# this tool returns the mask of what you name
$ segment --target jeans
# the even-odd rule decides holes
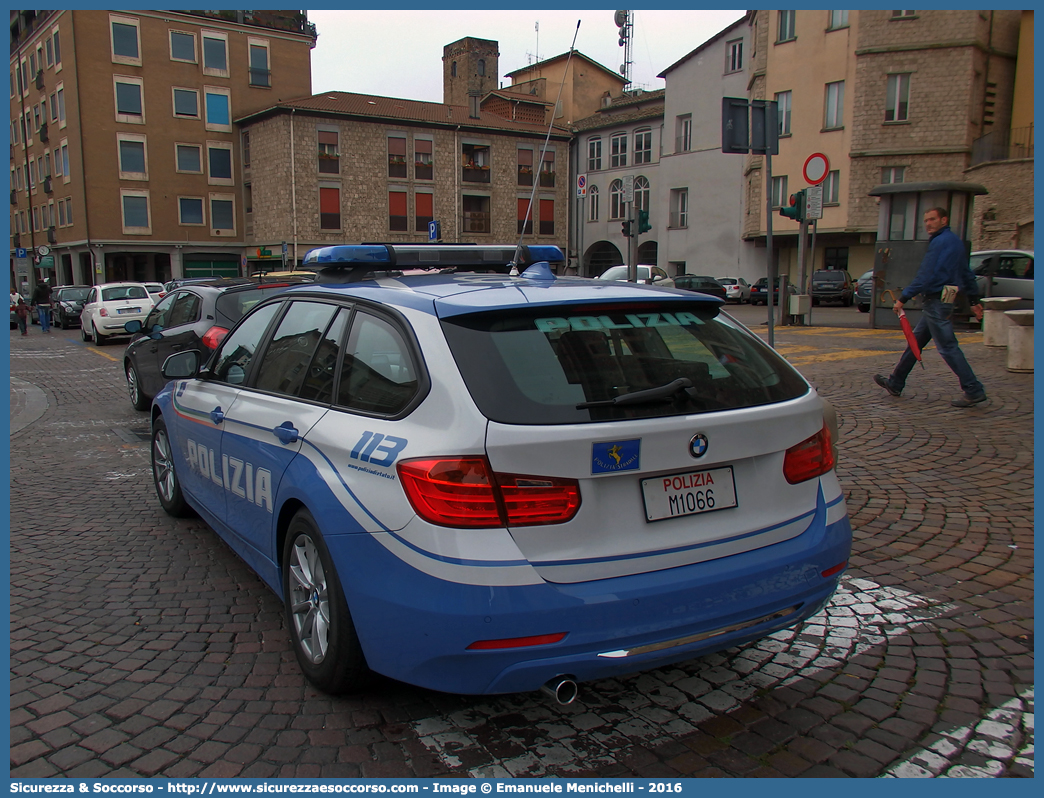
[[[934,340],[937,350],[942,358],[958,378],[963,392],[970,396],[977,396],[984,393],[984,387],[977,379],[960,348],[954,333],[951,319],[954,307],[953,303],[944,303],[937,298],[924,300],[921,317],[913,331],[916,340],[922,351],[928,342]],[[888,380],[893,388],[900,391],[904,388],[906,379],[917,360],[908,346]]]
[[[38,305],[37,308],[41,330],[43,332],[48,332],[50,328],[51,312],[51,305]]]
[[[17,315],[17,321],[18,327],[22,335],[27,335],[27,319]]]

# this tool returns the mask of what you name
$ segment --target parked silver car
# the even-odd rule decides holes
[[[741,304],[750,302],[750,286],[744,278],[726,277],[716,279],[726,290],[726,302],[735,302]]]
[[[1015,309],[1032,309],[1034,300],[1033,270],[1034,254],[1032,250],[986,250],[971,253],[970,267],[976,276],[981,295],[985,297],[992,296],[1018,297],[1021,301],[1015,305]]]

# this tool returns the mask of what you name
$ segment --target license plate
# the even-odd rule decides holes
[[[738,506],[735,489],[733,467],[727,466],[708,470],[698,469],[661,477],[642,480],[641,484],[647,521],[655,521],[703,513]]]
[[[127,307],[123,308],[118,308],[118,314],[131,313],[140,313],[140,307]]]

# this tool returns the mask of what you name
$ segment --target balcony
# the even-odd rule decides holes
[[[50,194],[53,192],[51,175],[50,177],[49,175],[44,178],[43,183],[43,189],[45,193]]]
[[[35,77],[35,85],[37,89],[44,89],[44,72],[41,68],[37,73]]]
[[[488,166],[464,166],[462,172],[462,179],[464,182],[485,183],[490,183],[490,171]]]
[[[39,129],[39,135],[42,142],[49,142],[48,123],[43,122]]]
[[[465,211],[463,214],[463,232],[468,233],[491,233],[491,214],[488,212],[479,212],[475,211],[469,212]]]
[[[56,231],[55,227],[52,226],[47,229],[47,239],[48,243],[53,244],[57,244]]]
[[[1020,159],[1030,159],[1034,157],[1034,125],[1018,128],[1008,131],[993,131],[972,142],[971,166],[993,161],[1002,161]]]
[[[254,67],[248,68],[249,80],[249,85],[256,87],[271,87],[271,70]]]
[[[539,186],[542,188],[555,188],[555,172],[551,171],[541,171],[539,175]]]
[[[306,14],[293,10],[192,10],[183,12],[191,15],[284,31],[308,35],[314,41],[317,35],[315,25],[307,20]]]
[[[18,191],[12,188],[10,196],[12,206],[16,206],[18,203]]]

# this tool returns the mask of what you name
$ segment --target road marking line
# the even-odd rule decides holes
[[[95,353],[114,362],[118,362],[118,359],[100,351],[93,347],[86,347],[87,351]]]
[[[787,358],[788,362],[794,365],[803,365],[849,359],[882,355],[886,355],[894,357],[896,353],[892,351],[864,350],[839,350],[834,352],[830,352],[814,355],[800,356],[793,358]]]

